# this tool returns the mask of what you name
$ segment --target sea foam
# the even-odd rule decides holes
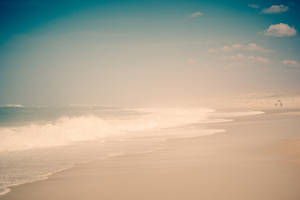
[[[37,148],[47,148],[55,146],[69,145],[78,142],[104,139],[105,138],[132,132],[156,131],[161,129],[178,127],[196,123],[216,123],[230,120],[224,118],[248,115],[262,114],[257,111],[225,113],[214,113],[213,109],[193,108],[140,108],[135,110],[139,112],[139,115],[129,116],[125,118],[112,118],[108,119],[93,115],[88,115],[72,117],[62,117],[54,121],[46,123],[32,123],[28,125],[13,127],[4,127],[0,128],[0,133],[1,137],[0,144],[0,152],[6,152],[27,150]],[[219,118],[211,117],[213,114]]]
[[[107,109],[102,109],[97,108],[90,112],[90,108],[87,108],[89,112],[74,116],[64,114],[57,119],[34,121],[24,124],[5,126],[0,127],[0,195],[4,195],[10,191],[10,187],[22,184],[45,179],[52,174],[71,167],[76,164],[102,158],[107,158],[126,155],[126,151],[132,148],[131,143],[135,143],[133,152],[138,153],[152,152],[163,147],[163,141],[170,139],[175,139],[199,137],[224,132],[226,131],[222,129],[211,129],[201,124],[225,122],[231,121],[233,117],[250,115],[263,114],[255,111],[222,113],[210,109],[200,108],[146,108],[114,110],[107,112]],[[26,112],[19,108],[13,112],[21,112],[20,118]],[[42,112],[42,109],[38,108],[32,112]],[[122,148],[124,144],[128,148]],[[147,140],[146,143],[140,141]],[[28,111],[29,115],[33,114]],[[58,112],[57,108],[54,112]]]
[[[187,124],[200,122],[206,120],[208,115],[206,115],[214,110],[201,108],[193,109],[163,108],[157,108],[155,109],[135,109],[141,114],[122,118],[113,118],[107,119],[94,115],[87,115],[72,117],[62,117],[55,121],[44,123],[32,123],[28,125],[13,127],[4,127],[0,128],[0,133],[1,137],[0,144],[0,152],[18,151],[39,148],[46,148],[56,146],[69,145],[77,142],[97,140],[131,132],[140,132],[186,125]]]

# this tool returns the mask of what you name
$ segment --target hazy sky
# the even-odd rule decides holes
[[[300,25],[300,2],[286,0],[278,1],[274,0],[248,1],[239,0],[175,1],[120,1],[110,0],[106,1],[60,0],[0,0],[0,104],[50,105],[77,104],[129,105],[142,104],[170,104],[196,102],[207,97],[226,96],[251,93],[278,92],[300,93],[300,39],[299,35]]]

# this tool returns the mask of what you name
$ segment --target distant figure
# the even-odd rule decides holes
[[[277,101],[279,106],[282,108],[283,106],[283,102],[282,104],[281,100],[279,100]]]

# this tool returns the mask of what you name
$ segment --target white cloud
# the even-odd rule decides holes
[[[269,8],[266,8],[262,10],[262,13],[267,14],[275,14],[282,13],[288,11],[289,7],[288,9],[288,6],[282,5],[273,5]]]
[[[239,54],[241,53],[238,54],[229,56],[223,56],[222,59],[227,60],[235,61],[239,61],[243,60],[243,61],[247,60],[253,62],[265,63],[265,64],[270,62],[269,58],[256,56],[247,56],[243,54]]]
[[[193,13],[192,13],[188,16],[191,18],[195,18],[199,16],[203,16],[204,14],[202,12],[198,11]]]
[[[235,54],[237,55],[225,56],[221,57],[225,60],[240,60],[245,58],[247,57],[243,54]]]
[[[234,44],[230,47],[234,50],[238,50],[244,47],[242,46],[244,45],[238,44]]]
[[[274,51],[272,50],[263,48],[263,47],[258,45],[254,43],[242,44],[236,43],[231,45],[227,45],[217,48],[212,48],[207,51],[210,53],[224,53],[220,55],[220,58],[227,61],[231,61],[233,63],[237,63],[240,65],[246,65],[250,63],[260,63],[265,64],[270,63],[270,62],[269,58],[265,57],[255,56],[251,55],[247,55],[246,51],[247,52],[265,53],[269,53]]]
[[[256,4],[248,4],[248,7],[258,9],[256,8],[260,8],[260,6]]]
[[[270,61],[268,58],[264,57],[252,56],[248,56],[248,60],[255,62],[265,63],[269,63]]]
[[[242,47],[243,49],[243,45],[239,44],[233,44],[229,46],[226,45],[222,47],[219,48],[219,50],[225,52],[229,52],[241,49]]]
[[[269,26],[267,30],[264,31],[264,35],[269,36],[277,37],[292,36],[296,35],[297,30],[293,27],[291,27],[287,24],[281,23],[280,24],[272,25]]]
[[[300,65],[297,61],[293,60],[284,60],[283,63],[285,65],[296,67],[299,67]]]
[[[250,43],[243,49],[251,51],[256,51],[266,53],[274,52],[272,51],[274,50],[266,49],[254,43]]]
[[[263,47],[254,43],[250,43],[246,45],[240,44],[236,43],[238,44],[226,45],[225,46],[218,48],[212,48],[208,50],[209,53],[226,52],[232,52],[240,50],[249,51],[255,51],[259,52],[268,53],[273,52],[273,50],[267,49],[266,49]]]
[[[224,46],[219,49],[222,51],[227,52],[231,51],[231,47],[227,46]]]

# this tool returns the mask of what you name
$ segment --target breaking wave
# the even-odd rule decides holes
[[[20,104],[7,104],[3,105],[0,105],[0,107],[4,107],[13,108],[23,108],[24,106]]]
[[[19,151],[37,148],[46,148],[56,146],[70,145],[77,142],[98,140],[131,132],[138,132],[149,131],[182,126],[195,123],[213,123],[222,121],[222,119],[210,119],[209,116],[215,110],[199,108],[198,109],[162,108],[156,108],[154,109],[135,109],[141,114],[133,116],[128,116],[125,118],[119,118],[107,119],[94,115],[89,115],[73,117],[62,117],[55,121],[42,124],[34,123],[27,125],[15,127],[4,127],[0,128],[0,134],[1,138],[0,143],[0,152],[4,152]],[[221,115],[223,117],[252,114],[259,114],[256,112],[251,113],[241,113]]]

